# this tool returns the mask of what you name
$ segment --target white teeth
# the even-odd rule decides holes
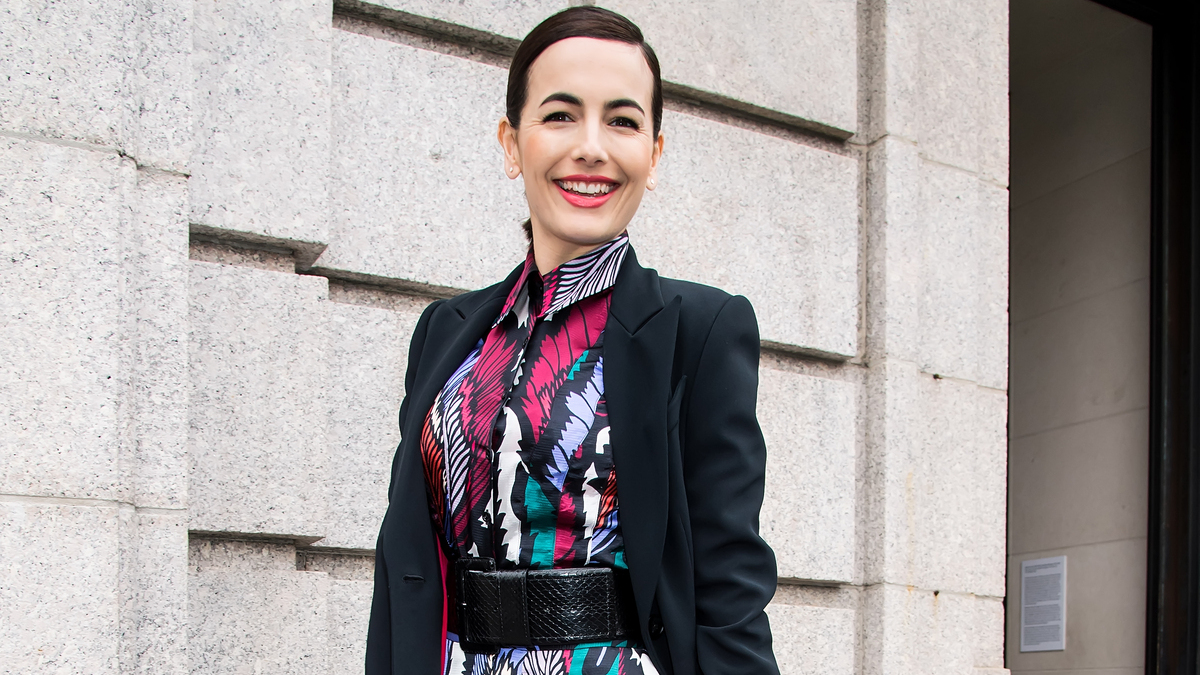
[[[571,181],[560,181],[555,182],[565,190],[581,194],[590,195],[607,194],[613,190],[617,185],[610,183]]]

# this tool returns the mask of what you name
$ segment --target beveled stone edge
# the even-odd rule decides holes
[[[437,41],[477,50],[506,60],[511,58],[520,44],[519,40],[441,20],[383,7],[359,0],[333,0],[333,16],[359,20]],[[771,126],[776,126],[815,135],[823,139],[843,143],[853,136],[854,132],[691,86],[663,80],[663,99],[696,106]]]

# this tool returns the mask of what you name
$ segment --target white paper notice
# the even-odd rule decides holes
[[[1066,590],[1066,555],[1049,558],[1023,561],[1021,571],[1021,619],[1020,652],[1065,650]]]

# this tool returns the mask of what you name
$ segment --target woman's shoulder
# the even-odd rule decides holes
[[[750,301],[743,296],[732,294],[722,289],[696,282],[659,276],[659,280],[664,301],[670,302],[675,296],[680,299],[680,324],[693,330],[709,328],[720,319],[728,319],[744,325],[748,328],[757,328],[757,321]]]

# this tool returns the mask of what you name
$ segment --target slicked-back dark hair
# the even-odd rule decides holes
[[[576,6],[561,11],[547,18],[527,34],[518,47],[510,63],[506,102],[506,115],[513,129],[520,128],[521,112],[528,98],[529,70],[536,59],[552,44],[568,38],[583,37],[621,42],[639,46],[653,76],[653,91],[651,105],[653,124],[653,138],[657,139],[661,127],[663,104],[661,69],[655,52],[645,41],[641,30],[627,18],[613,11],[593,6]],[[530,221],[526,219],[522,227],[528,241],[532,242],[532,230]]]
[[[519,45],[510,64],[507,90],[506,115],[512,127],[519,128],[521,112],[527,100],[529,71],[534,61],[552,44],[568,38],[583,37],[621,42],[638,46],[641,50],[653,76],[654,83],[652,100],[653,138],[657,138],[661,126],[663,99],[660,66],[655,52],[645,41],[641,30],[627,18],[613,11],[593,6],[577,6],[566,9],[547,18],[532,30]]]

